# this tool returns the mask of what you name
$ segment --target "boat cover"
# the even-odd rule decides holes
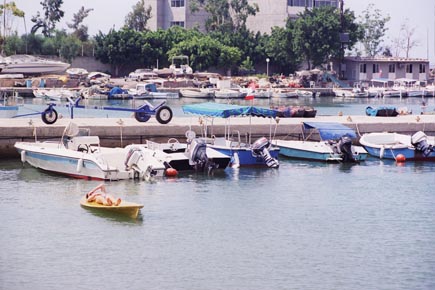
[[[348,136],[351,138],[355,138],[357,137],[355,131],[352,129],[339,123],[327,122],[303,122],[304,128],[304,129],[308,130],[317,129],[319,133],[322,140],[333,140],[338,139],[343,136]]]
[[[227,104],[223,104],[210,102],[205,103],[186,105],[182,106],[183,112],[187,114],[191,114],[200,115],[211,117],[217,117],[226,118],[234,116],[247,116],[268,117],[275,118],[278,113],[274,110],[259,107],[249,106],[244,106]]]

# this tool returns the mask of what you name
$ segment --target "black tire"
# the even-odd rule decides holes
[[[140,122],[147,122],[151,117],[152,116],[144,112],[135,112],[134,116],[137,121]]]
[[[56,110],[52,109],[46,109],[41,115],[42,121],[47,124],[53,124],[57,121],[58,117],[58,114]]]
[[[173,116],[173,113],[171,109],[167,106],[163,106],[159,108],[156,113],[156,118],[158,122],[162,124],[166,124],[170,122]]]

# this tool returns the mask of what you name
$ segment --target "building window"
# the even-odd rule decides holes
[[[313,7],[313,0],[288,0],[288,6],[301,7]]]
[[[183,0],[171,0],[171,7],[184,7],[185,5],[185,1]]]
[[[379,73],[379,64],[373,64],[373,73]]]
[[[334,7],[338,7],[338,0],[314,0],[314,6],[317,7],[330,6]]]
[[[366,73],[366,64],[360,64],[360,73]]]
[[[395,64],[389,64],[389,73],[395,73]]]
[[[170,27],[171,25],[171,27],[174,26],[179,26],[184,28],[185,27],[184,25],[184,21],[171,21]]]
[[[420,64],[419,67],[419,73],[425,73],[426,72],[426,68],[425,64]]]
[[[412,73],[413,71],[412,64],[407,64],[406,67],[406,73]]]

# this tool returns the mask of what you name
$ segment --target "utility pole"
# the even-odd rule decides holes
[[[345,0],[340,0],[340,40],[341,48],[339,60],[339,66],[338,79],[341,79],[342,73],[342,65],[344,53],[344,46],[342,36],[344,32],[344,11],[343,7],[344,5],[343,1]]]

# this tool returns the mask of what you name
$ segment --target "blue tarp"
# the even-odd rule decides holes
[[[119,87],[113,87],[110,91],[108,95],[108,98],[113,98],[114,95],[119,94],[125,94],[129,92],[126,90],[124,90]]]
[[[346,135],[352,138],[356,138],[357,137],[355,131],[352,129],[339,123],[325,122],[304,122],[303,125],[304,125],[304,129],[308,130],[317,129],[319,133],[322,140],[334,140]]]
[[[192,114],[205,116],[212,117],[217,117],[226,118],[234,116],[249,116],[268,117],[275,118],[277,113],[275,110],[251,106],[245,106],[224,104],[208,102],[198,104],[186,105],[182,106],[183,112],[187,114]]]
[[[396,116],[399,114],[394,106],[381,106],[377,108],[373,108],[370,106],[369,105],[366,109],[366,115],[369,116],[376,116],[381,117]]]

